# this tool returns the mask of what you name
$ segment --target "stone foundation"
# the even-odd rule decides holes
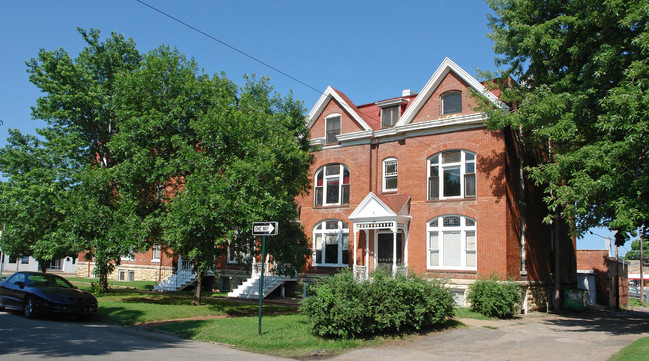
[[[107,277],[111,280],[118,281],[148,281],[159,282],[171,276],[173,272],[173,268],[169,266],[147,265],[142,265],[122,264],[115,267],[115,270]],[[94,273],[95,264],[91,262],[78,262],[77,277],[87,277],[94,278]],[[121,274],[122,279],[119,278]]]

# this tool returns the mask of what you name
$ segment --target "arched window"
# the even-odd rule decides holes
[[[313,233],[313,265],[320,266],[348,266],[349,262],[349,230],[347,224],[341,220],[327,220],[319,222],[314,228]]]
[[[457,215],[445,215],[433,219],[427,223],[427,265],[429,269],[452,269],[477,270],[477,252],[476,221],[468,217]]]
[[[438,153],[428,159],[428,200],[443,199],[476,197],[476,182],[475,178],[476,160],[475,153],[464,150],[451,150]]]
[[[397,191],[398,179],[398,166],[397,159],[393,157],[387,158],[383,161],[383,192],[392,192]]]
[[[330,206],[348,204],[350,191],[350,173],[348,168],[342,164],[328,164],[318,169],[315,174],[314,201],[314,206]]]
[[[444,115],[458,113],[462,113],[462,93],[459,91],[450,91],[441,95],[441,114]]]

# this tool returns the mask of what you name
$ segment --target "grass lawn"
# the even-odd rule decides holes
[[[649,353],[649,338],[645,337],[640,339],[625,347],[610,359],[610,361],[637,360],[646,360]]]
[[[459,308],[455,308],[455,317],[458,318],[466,318],[482,320],[491,320],[494,319],[476,312],[472,311],[471,308],[465,307],[461,307]]]
[[[629,297],[629,307],[646,307],[648,306],[647,302],[643,303],[641,303],[639,299]]]
[[[133,281],[129,282],[125,281],[119,281],[109,280],[109,287],[118,288],[133,288],[142,290],[151,289],[158,282],[148,281]],[[67,277],[65,278],[76,286],[81,289],[90,290],[90,283],[97,283],[99,279],[93,278],[71,277]]]
[[[99,304],[97,319],[126,324],[140,324],[194,340],[225,343],[244,350],[288,357],[322,357],[334,355],[345,350],[390,342],[407,340],[411,335],[399,335],[392,337],[359,338],[346,340],[330,339],[315,336],[306,317],[298,313],[296,307],[264,303],[263,307],[262,334],[258,336],[258,303],[254,302],[233,301],[217,297],[203,297],[201,306],[191,306],[192,293],[162,293],[120,289],[112,289],[107,294],[98,296]],[[449,321],[446,327],[458,326],[458,321]]]
[[[262,319],[262,335],[258,334],[258,316],[190,321],[182,321],[154,326],[157,329],[173,333],[186,338],[202,341],[213,341],[233,345],[239,349],[288,357],[321,356],[331,356],[347,349],[380,344],[393,339],[382,337],[378,337],[371,339],[350,339],[346,340],[328,339],[313,335],[307,318],[300,314],[295,313],[280,315],[265,315]]]
[[[98,296],[99,306],[97,314],[97,318],[124,324],[137,324],[191,318],[210,317],[245,316],[258,314],[258,304],[236,302],[220,298],[208,297],[202,297],[202,306],[191,306],[193,296],[189,293],[166,294],[154,292],[144,292],[129,290],[114,289],[104,295]],[[296,312],[295,307],[272,305],[265,305],[264,310],[269,313],[277,313]]]

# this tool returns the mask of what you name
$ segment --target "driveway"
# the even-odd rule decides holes
[[[478,360],[586,360],[590,361],[607,360],[625,346],[640,338],[649,336],[649,311],[622,311],[616,312],[600,309],[579,313],[559,315],[540,313],[534,313],[511,320],[483,321],[464,319],[460,320],[471,327],[420,336],[412,341],[405,341],[396,345],[387,345],[357,350],[337,356],[335,360]]]

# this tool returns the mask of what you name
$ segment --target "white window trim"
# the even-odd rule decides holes
[[[398,162],[397,158],[393,157],[390,157],[383,160],[383,167],[382,171],[383,175],[383,184],[382,188],[383,192],[397,192],[398,190]],[[390,162],[394,162],[397,168],[397,171],[393,174],[387,174],[386,171],[386,164]],[[396,177],[397,179],[397,188],[387,188],[387,177]]]
[[[314,207],[320,207],[339,206],[348,203],[343,203],[343,186],[345,169],[349,173],[350,181],[349,185],[351,186],[351,173],[345,165],[341,163],[333,163],[331,164],[327,164],[319,168],[316,172],[314,178]],[[338,188],[339,188],[338,201],[331,203],[327,203],[327,179],[335,179],[337,176],[339,181]],[[315,190],[317,186],[318,175],[321,171],[323,174],[322,197],[322,205],[316,206],[316,194]],[[326,171],[327,167],[336,165],[336,164],[340,167],[340,171],[337,175],[331,176],[327,176]]]
[[[158,244],[154,244],[152,247],[152,257],[151,262],[155,262],[159,263],[161,260],[162,249],[160,245]],[[156,246],[158,249],[158,256],[156,259]]]
[[[226,262],[229,264],[239,264],[239,262],[236,257],[233,257],[234,255],[232,251],[229,243],[228,242],[227,251],[227,257]],[[251,254],[252,254],[249,250],[242,259],[250,259],[252,258]]]
[[[478,242],[477,223],[474,219],[462,215],[454,214],[449,214],[433,218],[426,223],[426,265],[428,270],[456,270],[477,271]],[[441,264],[444,258],[443,239],[444,232],[457,232],[459,231],[461,235],[460,243],[461,247],[460,251],[461,255],[461,266],[444,266],[446,265],[434,266],[431,265],[431,255],[430,242],[431,232],[438,232],[439,263]],[[466,246],[466,235],[467,231],[474,231],[475,242],[476,266],[474,267],[466,267],[466,257],[467,253]],[[447,217],[460,217],[460,226],[454,227],[443,227],[443,219]],[[466,219],[472,220],[475,224],[472,226],[466,226]],[[438,225],[434,227],[430,225],[434,220],[438,220]]]
[[[135,255],[133,254],[129,254],[129,255],[120,257],[121,261],[135,261]]]
[[[463,199],[464,198],[477,198],[477,177],[474,179],[476,191],[476,195],[468,196],[465,195],[466,184],[465,180],[466,170],[466,153],[473,154],[474,158],[471,162],[474,164],[474,170],[473,174],[477,175],[477,157],[475,153],[464,149],[452,149],[439,152],[433,155],[427,159],[427,175],[426,182],[427,200]],[[460,196],[451,196],[445,197],[443,193],[444,182],[443,171],[445,167],[449,167],[458,166],[460,167],[460,178],[461,182],[460,189]],[[439,198],[431,198],[429,181],[431,176],[431,159],[436,156],[438,156],[438,190]],[[442,161],[442,154],[451,151],[461,151],[461,158],[460,162],[443,164]]]
[[[335,146],[339,144],[340,142],[336,136],[337,140],[336,142],[329,142],[327,141],[328,129],[328,124],[329,120],[335,118],[339,118],[340,131],[338,135],[339,135],[343,134],[342,129],[342,115],[338,113],[334,113],[329,115],[325,118],[325,127],[324,142],[325,146]]]
[[[397,105],[393,105],[381,107],[380,121],[381,123],[381,129],[387,129],[394,128],[398,122],[400,118],[401,112],[400,106],[398,103]],[[395,109],[396,107],[397,114],[397,118],[392,125],[385,127],[384,126],[383,120],[384,112],[385,111],[389,109]]]
[[[460,114],[463,112],[464,108],[463,95],[462,91],[458,90],[450,90],[440,95],[440,115],[443,116],[451,115],[456,114]],[[446,96],[447,96],[453,93],[458,93],[460,96],[460,111],[458,112],[448,113],[444,113],[444,103]]]
[[[347,225],[343,221],[335,219],[329,219],[318,222],[314,227],[312,237],[313,244],[312,261],[312,265],[319,267],[347,267],[350,265],[343,262],[343,248],[344,244],[343,239],[346,230],[348,242],[348,246],[350,245],[349,240],[349,227],[343,229],[343,224]],[[334,264],[330,263],[324,263],[325,259],[325,251],[326,247],[324,238],[326,234],[340,234],[341,237],[338,240],[338,263]],[[321,234],[322,236],[321,240],[323,249],[322,263],[316,263],[317,258],[316,253],[317,251],[315,243],[316,238],[316,234]],[[338,229],[326,229],[326,222],[331,222],[336,220],[338,223]],[[317,228],[322,227],[322,230]]]

